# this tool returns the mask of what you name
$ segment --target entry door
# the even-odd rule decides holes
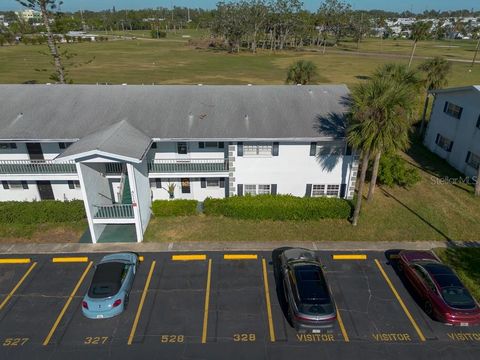
[[[53,200],[55,199],[52,187],[50,181],[37,181],[37,184],[40,197],[41,200]]]
[[[186,199],[191,198],[193,197],[192,192],[191,183],[189,178],[181,178],[181,188],[182,198]]]
[[[43,152],[40,143],[27,143],[27,149],[31,160],[43,160],[44,158]]]

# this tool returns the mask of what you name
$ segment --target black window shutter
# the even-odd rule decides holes
[[[9,185],[7,181],[2,181],[3,188],[5,189],[9,189]]]
[[[218,147],[223,149],[225,146],[224,147],[224,142],[219,142],[218,145]]]
[[[156,178],[155,181],[156,188],[161,188],[162,186],[161,180],[160,178]]]
[[[273,195],[277,195],[277,184],[271,184],[271,194]]]
[[[444,106],[444,110],[442,110],[446,113],[447,112],[448,104],[449,104],[448,101],[446,101]]]
[[[21,182],[22,184],[23,189],[28,189],[29,188],[28,185],[27,181],[23,181]]]
[[[315,156],[316,154],[317,143],[315,142],[311,142],[310,149],[310,156]]]
[[[352,147],[347,145],[346,154],[346,156],[351,156],[352,154]]]
[[[476,125],[476,127],[480,129],[480,115],[479,115]]]
[[[16,149],[17,148],[17,144],[15,143],[10,143],[10,148],[12,149]],[[480,120],[480,117],[479,118]]]
[[[469,163],[470,158],[471,154],[471,153],[472,152],[468,151],[467,156],[465,162],[468,163]]]
[[[219,180],[219,184],[220,188],[225,188],[225,178],[221,177]]]
[[[74,182],[72,181],[68,181],[68,185],[69,189],[74,189],[75,187]]]
[[[452,151],[453,146],[454,142],[452,141],[451,140],[449,147],[447,151],[450,152]]]
[[[199,148],[204,148],[205,147],[205,143],[203,142],[199,142]]]
[[[346,192],[346,184],[341,184],[340,191],[340,196],[341,198],[345,198]]]
[[[237,156],[243,156],[243,142],[238,142],[237,145]]]
[[[279,154],[279,142],[275,142],[273,143],[272,154],[274,156],[278,156]]]
[[[306,190],[305,197],[311,197],[312,189],[312,184],[307,184],[306,186]]]
[[[201,188],[206,188],[206,178],[202,178],[200,179],[201,181]]]
[[[63,142],[59,142],[58,144],[60,149],[65,149],[65,143]]]
[[[437,134],[435,142],[437,145],[439,142],[440,134]]]
[[[459,113],[458,114],[458,119],[460,119],[462,115],[463,109],[461,106]]]
[[[243,184],[237,184],[237,195],[239,196],[243,196]]]

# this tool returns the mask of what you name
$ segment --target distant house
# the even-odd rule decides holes
[[[425,136],[424,143],[430,150],[446,160],[455,168],[466,175],[472,177],[476,176],[480,162],[480,86],[473,86],[436,90],[432,92],[435,96],[431,117]]]
[[[36,85],[0,85],[0,201],[66,200],[80,199],[84,201],[92,242],[98,242],[107,227],[121,225],[135,228],[137,242],[141,241],[149,220],[152,200],[170,198],[203,200],[208,197],[221,198],[237,195],[290,194],[295,196],[353,198],[358,168],[358,158],[347,145],[345,139],[345,116],[349,91],[345,85],[281,86],[154,86]]]

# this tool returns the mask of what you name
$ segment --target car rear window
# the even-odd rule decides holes
[[[472,309],[476,307],[474,300],[468,291],[464,287],[448,286],[450,287],[445,287],[441,289],[441,293],[443,298],[448,305],[454,308],[461,309]]]
[[[125,263],[115,262],[109,262],[107,263],[99,264],[96,269],[91,285],[89,289],[88,296],[92,298],[102,298],[112,296],[118,293],[120,289],[123,278],[127,268],[127,266]]]
[[[295,274],[300,301],[304,304],[327,304],[331,302],[330,297],[325,279],[319,267],[314,265],[308,265],[304,266],[297,266],[295,269]]]

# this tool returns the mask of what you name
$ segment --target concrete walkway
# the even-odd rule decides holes
[[[480,247],[480,241],[464,242],[423,241],[415,242],[355,242],[351,241],[339,242],[308,242],[304,241],[274,242],[200,242],[190,241],[188,242],[140,243],[136,244],[126,243],[84,244],[77,243],[57,244],[0,244],[0,254],[12,255],[15,254],[47,254],[70,253],[111,252],[128,251],[132,251],[140,253],[153,252],[183,252],[206,251],[270,251],[276,248],[288,246],[291,247],[301,247],[315,250],[336,251],[382,251],[398,249],[423,250],[439,247]]]

